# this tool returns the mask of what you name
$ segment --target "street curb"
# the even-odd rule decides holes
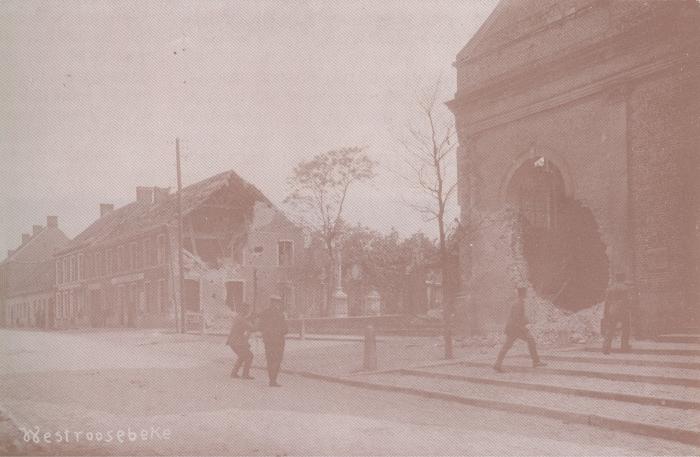
[[[571,423],[575,423],[673,441],[691,445],[700,446],[700,432],[623,420],[603,416],[575,413],[546,408],[492,400],[487,400],[461,396],[453,394],[407,387],[382,384],[299,371],[294,373],[302,377],[367,389],[407,394],[432,399],[458,403],[483,408],[551,418]]]
[[[666,335],[660,335],[655,338],[655,341],[664,343],[677,343],[700,344],[700,335],[694,334],[668,334]]]
[[[557,361],[587,363],[592,363],[608,365],[623,365],[630,366],[651,367],[670,368],[694,370],[700,370],[700,363],[685,362],[663,361],[651,360],[631,359],[584,357],[549,355],[545,354],[540,357],[542,359]],[[511,356],[514,358],[529,358],[530,356],[526,354]]]
[[[630,374],[601,372],[581,370],[550,368],[537,368],[538,373],[569,376],[576,376],[626,382],[640,382],[659,385],[675,385],[685,387],[700,387],[700,379],[683,378]],[[529,372],[533,369],[525,366],[511,366],[504,367],[506,371],[521,372]],[[462,361],[457,364],[468,366],[477,367],[492,367],[492,364],[486,363]]]
[[[355,337],[349,336],[334,337],[330,336],[322,336],[306,335],[302,338],[297,335],[293,334],[289,334],[285,336],[285,340],[299,340],[328,341],[347,342],[351,342],[360,343],[364,341],[363,337],[359,336]],[[207,336],[221,336],[225,337],[228,334],[218,333],[208,333]],[[377,337],[377,342],[384,342],[388,340]]]
[[[644,405],[662,406],[679,409],[693,409],[700,410],[700,403],[689,401],[651,397],[613,392],[601,391],[567,387],[563,387],[544,384],[525,383],[514,381],[508,381],[489,378],[484,378],[463,376],[445,373],[436,373],[417,370],[404,369],[399,371],[400,374],[429,378],[451,380],[513,388],[531,391],[546,392],[625,402],[629,402]]]
[[[655,348],[641,348],[639,349],[633,348],[627,351],[622,351],[618,349],[612,349],[611,353],[635,354],[646,355],[660,355],[683,356],[693,356],[695,357],[700,356],[700,350],[691,349],[667,348],[669,349]],[[601,353],[601,349],[597,347],[585,347],[582,351],[589,352],[594,352]]]

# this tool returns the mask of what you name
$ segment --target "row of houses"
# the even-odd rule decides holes
[[[100,217],[71,241],[60,229],[57,217],[48,216],[46,227],[35,226],[32,234],[23,235],[22,244],[0,264],[0,322],[3,326],[55,328],[86,327],[151,327],[174,326],[180,297],[179,279],[177,194],[160,187],[136,187],[136,200],[116,210],[112,204],[100,204]],[[227,324],[231,311],[244,301],[263,308],[272,295],[280,296],[289,311],[300,308],[300,295],[293,284],[294,268],[303,249],[303,233],[256,188],[232,171],[227,171],[186,187],[181,192],[184,285],[182,301],[186,310],[202,319],[201,324],[208,329]]]

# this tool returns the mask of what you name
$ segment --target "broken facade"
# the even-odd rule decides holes
[[[138,187],[136,201],[118,209],[101,204],[101,216],[56,257],[57,308],[58,324],[65,326],[115,326],[138,327],[174,326],[179,295],[177,194],[170,194],[167,189]],[[181,195],[183,230],[183,301],[186,311],[204,318],[205,329],[229,324],[230,313],[244,300],[258,307],[266,306],[270,295],[281,295],[287,307],[294,307],[295,295],[291,272],[294,266],[296,251],[303,248],[301,232],[254,187],[229,171],[184,188]]]
[[[527,286],[534,298],[567,312],[588,308],[602,301],[610,274],[624,271],[639,296],[633,323],[638,336],[681,327],[698,318],[700,271],[700,183],[698,169],[698,146],[700,138],[700,9],[695,1],[656,2],[581,0],[503,0],[456,59],[458,91],[449,105],[455,115],[459,139],[459,203],[466,233],[461,251],[463,293],[460,299],[467,324],[475,332],[501,327],[517,286]]]

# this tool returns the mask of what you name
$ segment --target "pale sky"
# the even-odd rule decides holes
[[[44,225],[46,214],[58,215],[61,228],[72,238],[99,215],[99,202],[121,206],[135,199],[136,185],[175,186],[174,138],[179,135],[183,144],[182,172],[185,185],[232,168],[278,204],[287,195],[286,179],[297,162],[338,146],[364,146],[381,167],[372,185],[355,189],[348,202],[347,220],[384,231],[394,226],[403,234],[433,230],[401,202],[405,190],[393,172],[400,149],[393,141],[411,113],[408,101],[416,87],[442,78],[447,100],[454,92],[455,72],[451,62],[495,6],[495,0],[345,2],[139,1],[130,2],[0,1],[0,257],[19,244],[22,232],[30,232],[32,224]]]

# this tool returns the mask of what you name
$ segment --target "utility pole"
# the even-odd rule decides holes
[[[179,138],[176,137],[175,141],[176,147],[176,163],[177,185],[177,227],[178,249],[178,271],[179,309],[180,333],[186,333],[185,322],[184,284],[183,255],[183,237],[182,233],[183,229],[181,196],[182,188],[181,176],[180,155]]]

